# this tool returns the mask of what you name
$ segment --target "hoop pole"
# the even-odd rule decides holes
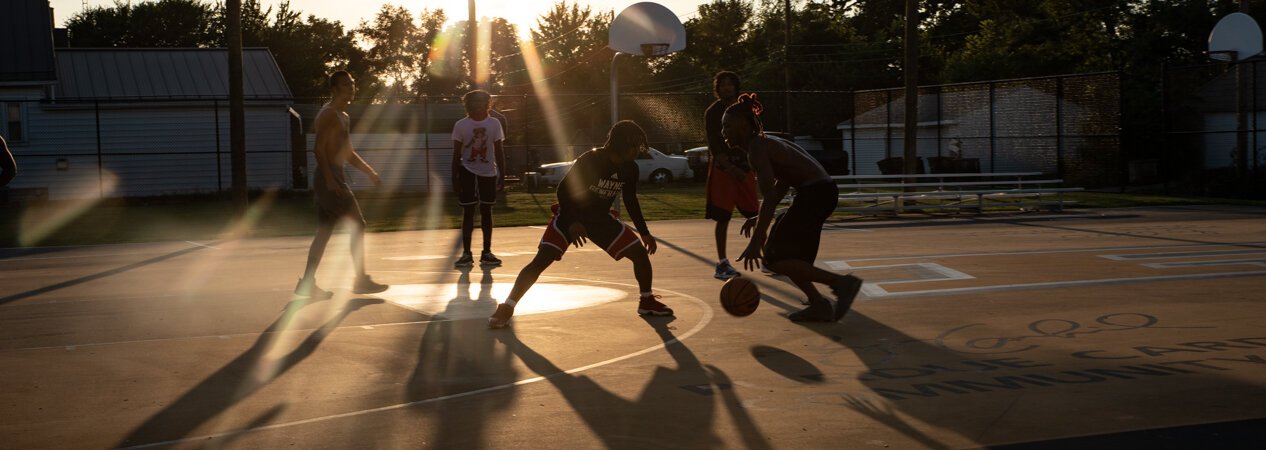
[[[616,68],[616,59],[623,53],[618,51],[614,53],[611,61],[610,76],[610,96],[611,124],[613,125],[619,121],[618,88],[618,76]]]

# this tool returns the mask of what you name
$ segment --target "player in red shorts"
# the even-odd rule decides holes
[[[520,273],[508,297],[489,319],[489,328],[501,328],[508,325],[517,303],[545,269],[561,258],[569,245],[583,246],[587,239],[599,245],[615,260],[627,258],[633,263],[635,276],[641,294],[637,312],[642,315],[668,316],[673,314],[672,309],[661,303],[651,290],[652,272],[649,255],[655,253],[658,244],[647,228],[636,194],[639,170],[635,160],[646,144],[646,134],[635,122],[625,120],[612,125],[604,146],[585,153],[578,157],[559,185],[557,191],[558,203],[552,207],[553,215],[542,238],[536,256]],[[617,213],[611,208],[617,195],[621,195],[636,230],[619,220]]]
[[[748,164],[746,155],[732,149],[725,143],[721,133],[723,113],[727,107],[736,101],[740,87],[739,77],[734,72],[724,71],[716,73],[713,83],[714,94],[717,99],[705,112],[705,122],[709,155],[709,168],[706,189],[706,207],[705,218],[716,221],[715,236],[718,259],[713,277],[726,280],[740,275],[727,258],[726,245],[729,222],[735,209],[746,218],[756,217],[759,207],[755,184],[755,175]]]

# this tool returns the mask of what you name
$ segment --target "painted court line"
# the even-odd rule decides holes
[[[1229,278],[1245,277],[1266,275],[1266,271],[1247,271],[1243,272],[1231,272],[1162,276],[1158,276],[1066,281],[982,286],[887,293],[877,298],[904,298],[982,293],[1054,288],[1133,284],[1148,282],[1156,282]]]
[[[1266,267],[1266,259],[1261,258],[1256,259],[1216,260],[1171,262],[1142,264],[1143,266],[1156,269],[1182,268],[1191,267],[1225,266],[1246,265],[1260,267]]]
[[[1266,254],[1266,248],[1261,249],[1226,250],[1214,251],[1165,252],[1154,253],[1098,255],[1099,257],[1111,260],[1120,261],[1125,261],[1147,259],[1161,259],[1212,256],[1222,256],[1252,254]]]
[[[928,258],[926,259],[961,257],[975,257],[1013,255],[1026,255],[1072,253],[1100,252],[1109,251],[1161,249],[1168,248],[1187,248],[1220,247],[1258,245],[1266,244],[1266,242],[1256,241],[1254,242],[1242,242],[1220,243],[1175,245],[1143,246],[1108,247],[1093,247],[1072,249],[1052,250],[989,252],[914,255],[904,256],[861,258],[850,258],[843,261],[854,262],[902,260]]]
[[[665,342],[631,353],[606,360],[548,375],[519,380],[514,382],[456,394],[410,402],[295,421],[179,439],[127,447],[125,449],[135,449],[167,446],[192,442],[203,442],[213,439],[328,421],[408,408],[420,405],[479,395],[534,383],[560,376],[578,373],[619,362],[665,348],[669,345],[680,343],[702,330],[713,318],[712,309],[700,299],[681,293],[665,289],[658,289],[692,301],[700,306],[703,314],[698,324],[680,336]],[[590,280],[559,278],[566,280],[600,283],[636,287],[628,284]]]
[[[845,261],[828,261],[824,263],[833,270],[846,271],[844,270],[861,271],[880,269],[905,268],[917,268],[934,274],[937,276],[915,279],[872,282],[863,283],[862,293],[869,298],[886,297],[890,293],[880,285],[889,284],[900,284],[935,281],[976,279],[973,276],[936,263],[919,263],[856,267],[851,266]]]

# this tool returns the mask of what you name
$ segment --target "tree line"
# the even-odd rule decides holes
[[[379,101],[408,101],[419,96],[456,95],[477,85],[497,94],[529,94],[546,82],[553,93],[606,93],[612,53],[606,46],[608,25],[615,13],[561,0],[537,19],[523,42],[515,25],[501,18],[480,19],[482,50],[489,67],[486,79],[469,76],[472,49],[465,45],[468,28],[465,20],[446,26],[448,11],[384,5],[373,17],[353,26],[301,13],[289,2],[263,9],[258,0],[243,1],[243,44],[270,48],[296,98],[325,96],[324,74],[343,67],[357,74],[362,93]],[[919,82],[925,85],[1101,71],[1120,71],[1123,75],[1123,123],[1144,130],[1156,127],[1162,63],[1183,64],[1203,62],[1207,36],[1218,19],[1241,8],[1232,0],[920,0]],[[904,15],[903,2],[890,0],[793,0],[788,38],[783,0],[712,0],[686,16],[688,46],[684,51],[656,59],[634,57],[617,60],[624,92],[707,92],[711,74],[721,69],[738,71],[749,89],[778,90],[785,88],[784,64],[793,90],[858,90],[901,86]],[[160,0],[86,9],[67,21],[72,47],[224,47],[224,6],[200,0]],[[524,55],[534,55],[541,68],[536,80],[531,78]],[[1249,11],[1261,21],[1266,11]]]

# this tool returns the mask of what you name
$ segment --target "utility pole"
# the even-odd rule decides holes
[[[472,89],[477,89],[481,88],[478,83],[478,71],[479,58],[477,52],[477,36],[476,7],[475,0],[468,0],[467,50],[467,54],[469,66],[469,76],[470,84]]]
[[[230,122],[231,164],[232,182],[232,196],[235,214],[239,218],[245,217],[248,205],[245,142],[244,97],[243,78],[243,46],[241,32],[241,0],[226,0],[228,23],[226,28],[228,47]]]
[[[784,60],[783,64],[784,80],[784,109],[785,121],[784,130],[791,134],[791,97],[790,93],[791,87],[791,79],[789,65],[789,52],[791,28],[791,0],[784,0],[784,22],[785,27],[784,40]]]
[[[904,173],[909,176],[917,173],[917,150],[918,88],[918,0],[906,0],[905,6],[905,33],[904,66],[903,71],[905,82],[904,150],[903,156],[904,162]]]
[[[1235,175],[1238,182],[1247,185],[1248,175],[1248,135],[1247,113],[1249,109],[1247,96],[1251,75],[1247,64],[1255,64],[1243,62],[1235,56],[1240,56],[1246,59],[1253,55],[1233,55],[1231,61],[1235,68],[1237,86],[1236,93],[1237,116],[1236,125],[1236,151],[1234,157]],[[1248,1],[1239,0],[1240,13],[1249,14]]]

